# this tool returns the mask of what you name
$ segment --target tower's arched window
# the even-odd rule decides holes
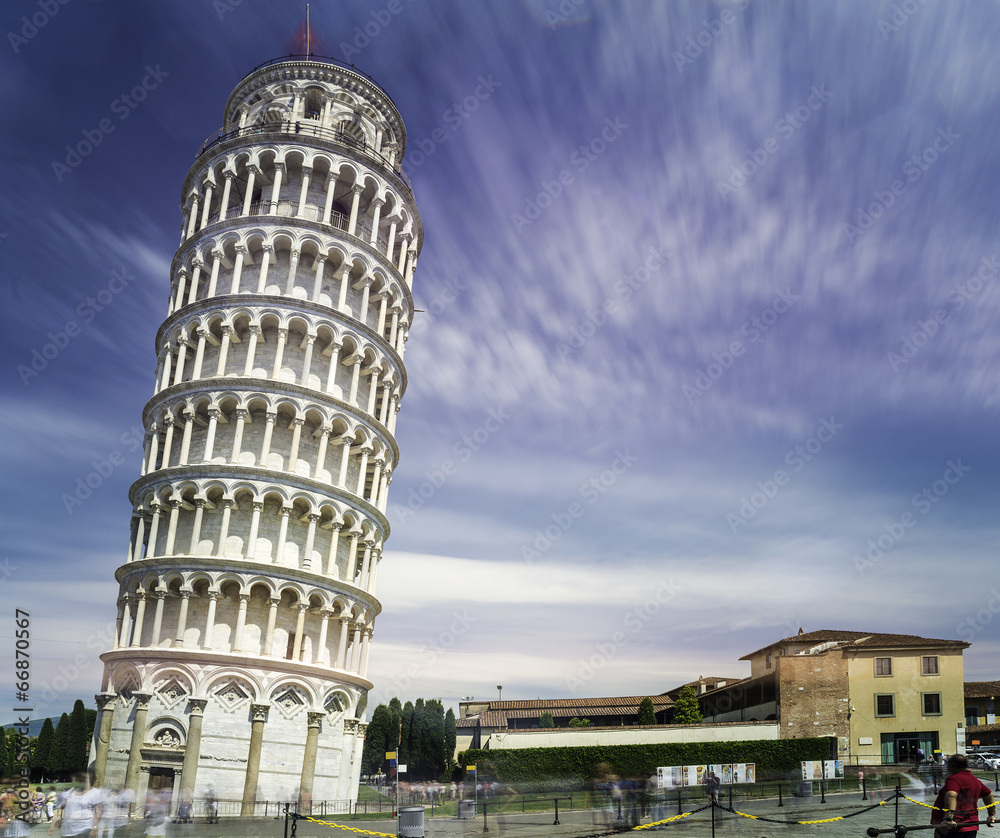
[[[304,118],[319,120],[322,109],[323,103],[323,95],[321,90],[317,88],[312,88],[307,91],[304,104]]]

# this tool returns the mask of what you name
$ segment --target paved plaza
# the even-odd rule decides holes
[[[829,796],[826,805],[816,799],[786,799],[782,808],[772,799],[739,802],[735,807],[738,811],[779,821],[817,820],[852,815],[845,820],[819,824],[779,823],[742,817],[720,810],[716,811],[715,833],[721,836],[815,835],[836,838],[863,836],[868,827],[887,828],[894,824],[894,805],[891,800],[868,812],[857,794]],[[504,836],[580,838],[611,832],[604,810],[560,811],[559,825],[553,824],[553,812],[541,812],[495,815],[487,813],[486,824],[489,838]],[[284,818],[229,818],[218,824],[169,824],[167,835],[176,838],[267,838],[284,836]],[[340,822],[351,829],[341,829],[307,821],[299,821],[295,834],[304,838],[358,836],[360,829],[371,833],[396,834],[395,820],[368,821],[346,819]],[[481,807],[476,819],[430,818],[425,819],[425,835],[429,838],[465,838],[484,835],[484,820]],[[656,828],[635,830],[636,838],[654,833],[658,835],[712,836],[711,812],[704,810]],[[929,809],[903,800],[899,804],[900,822],[908,826],[928,824]],[[145,830],[137,822],[130,831],[118,833],[118,838],[141,838]],[[35,826],[29,834],[37,838],[47,834],[47,825]],[[647,825],[651,820],[647,816],[640,822]],[[672,818],[676,810],[664,814]]]

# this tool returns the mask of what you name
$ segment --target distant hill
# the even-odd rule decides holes
[[[40,732],[45,720],[44,718],[29,720],[28,727],[28,734],[30,737],[34,737],[38,736]],[[51,717],[53,726],[55,726],[59,723],[60,716]],[[6,730],[15,727],[17,723],[12,723],[2,726]]]

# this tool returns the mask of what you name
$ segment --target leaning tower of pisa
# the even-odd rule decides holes
[[[316,801],[345,801],[356,796],[364,734],[369,650],[379,605],[376,587],[388,525],[385,513],[388,488],[399,455],[393,431],[406,382],[403,351],[414,308],[410,288],[423,231],[408,181],[401,169],[406,134],[399,113],[387,94],[365,74],[331,59],[299,56],[259,65],[236,86],[226,105],[221,130],[201,147],[183,185],[181,243],[173,259],[166,317],[156,335],[157,366],[154,393],[144,408],[145,450],[140,476],[129,490],[133,510],[128,551],[116,573],[119,589],[116,639],[102,658],[105,667],[92,753],[95,782],[130,787],[142,801],[147,791],[172,788],[175,801],[214,789],[226,812],[250,814],[265,801],[286,801],[300,794]]]

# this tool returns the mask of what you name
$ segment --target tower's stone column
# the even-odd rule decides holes
[[[203,718],[204,711],[208,701],[204,699],[190,699],[188,703],[189,711],[189,722],[188,733],[182,769],[181,791],[194,793],[199,761]]]
[[[113,722],[113,718],[117,697],[114,693],[103,693],[95,696],[99,714],[97,725],[96,751],[94,769],[94,785],[100,787],[104,785],[108,754]]]
[[[146,721],[149,703],[152,697],[152,693],[135,692],[133,696],[136,702],[134,716],[132,724],[131,741],[124,785],[138,796],[141,764],[141,750],[146,729]]]
[[[251,707],[251,733],[241,810],[241,816],[251,816],[254,812],[258,784],[261,749],[263,740],[264,726],[267,719],[269,704],[253,703]]]

